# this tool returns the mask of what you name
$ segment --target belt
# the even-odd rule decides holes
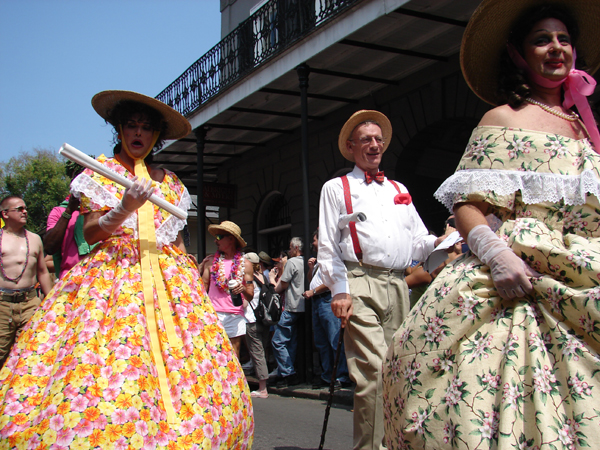
[[[326,291],[312,296],[311,298],[314,300],[315,300],[331,296],[331,291]]]
[[[405,269],[397,269],[387,268],[351,261],[344,261],[345,266],[350,269],[355,268],[363,268],[366,272],[392,275],[404,277]]]
[[[25,302],[33,298],[37,297],[37,289],[33,289],[29,291],[19,292],[12,294],[8,294],[0,291],[0,301],[12,303],[20,303]]]

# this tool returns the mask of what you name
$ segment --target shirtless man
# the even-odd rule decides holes
[[[0,231],[0,368],[2,367],[15,341],[17,335],[34,314],[41,302],[35,287],[38,280],[44,296],[52,289],[52,281],[45,262],[41,238],[37,235],[26,230],[27,212],[25,202],[19,196],[11,195],[0,201],[0,209],[5,225]]]

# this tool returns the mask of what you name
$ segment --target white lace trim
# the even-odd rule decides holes
[[[164,245],[171,243],[175,241],[179,232],[183,229],[186,224],[186,220],[181,219],[171,214],[159,227],[156,231],[156,235],[157,243]],[[187,189],[184,186],[182,195],[179,202],[176,206],[187,212],[191,204],[191,198]]]
[[[600,182],[593,171],[588,169],[577,175],[566,175],[520,171],[510,171],[483,169],[469,169],[457,171],[439,187],[434,196],[451,211],[457,194],[470,194],[476,192],[493,192],[499,195],[509,195],[521,190],[522,201],[527,204],[533,204],[548,202],[556,203],[562,200],[569,205],[581,205],[586,203],[586,194],[592,194],[600,199]]]
[[[113,208],[117,206],[120,201],[100,184],[86,174],[80,174],[71,184],[71,193],[79,199],[82,194],[89,198],[97,205],[101,208],[106,207]],[[186,221],[171,215],[159,227],[156,231],[156,240],[158,245],[162,247],[175,241],[177,234],[186,226]],[[123,223],[120,227],[132,229],[134,232],[134,237],[138,239],[138,233],[137,214],[131,214]],[[186,212],[191,204],[191,199],[187,188],[183,187],[183,192],[180,200],[178,206]]]

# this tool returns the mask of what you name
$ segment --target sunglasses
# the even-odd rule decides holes
[[[215,236],[216,240],[219,241],[223,239],[224,238],[231,236],[232,235],[226,235],[218,234],[216,235]]]
[[[4,209],[3,211],[11,212],[16,211],[20,212],[18,213],[22,213],[28,210],[26,206],[21,206],[16,208],[10,209]]]

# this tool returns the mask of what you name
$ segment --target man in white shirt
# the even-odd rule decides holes
[[[343,127],[338,140],[338,146],[344,157],[356,164],[353,171],[345,177],[331,179],[324,185],[321,193],[319,230],[320,234],[318,255],[324,284],[331,288],[333,296],[331,307],[346,329],[344,341],[350,375],[356,384],[354,399],[354,449],[378,450],[384,448],[383,413],[381,368],[382,362],[393,334],[397,330],[409,311],[409,293],[403,274],[413,259],[423,261],[443,239],[430,235],[418,214],[405,187],[401,184],[387,179],[379,169],[382,157],[392,139],[392,127],[387,117],[380,112],[363,110],[353,114]],[[362,222],[346,222],[350,213],[363,213],[367,218]]]

